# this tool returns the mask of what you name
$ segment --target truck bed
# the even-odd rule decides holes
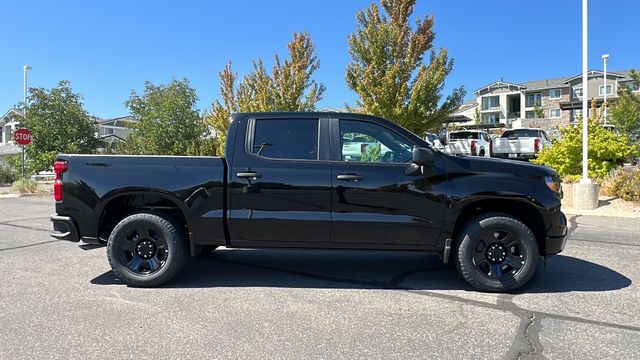
[[[225,172],[226,166],[225,159],[218,157],[145,156],[91,155],[63,155],[57,158],[68,162],[68,171],[63,174],[63,201],[56,202],[56,214],[63,216],[68,216],[74,219],[83,241],[90,243],[104,241],[107,235],[98,233],[100,221],[108,221],[110,211],[114,211],[116,207],[128,206],[130,202],[143,201],[149,209],[175,207],[183,211],[193,236],[224,244],[223,220]],[[141,191],[152,192],[153,196],[146,195],[144,199],[136,199],[136,193]]]

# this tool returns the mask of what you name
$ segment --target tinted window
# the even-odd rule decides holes
[[[503,133],[502,137],[505,138],[510,138],[531,137],[539,137],[539,130],[523,129],[520,129],[516,130],[508,130]]]
[[[462,131],[460,132],[452,132],[449,137],[451,140],[470,139],[479,139],[479,137],[480,133],[476,132]]]
[[[257,119],[255,122],[255,129],[252,153],[269,158],[290,159],[318,160],[318,119]]]
[[[412,154],[413,144],[402,137],[398,134],[380,125],[362,121],[340,120],[339,124],[342,150],[342,161],[399,163],[409,162],[412,158]]]

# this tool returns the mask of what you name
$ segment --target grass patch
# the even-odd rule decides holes
[[[20,193],[36,193],[41,191],[38,182],[29,178],[24,179],[20,179],[14,182],[11,187],[13,192]]]

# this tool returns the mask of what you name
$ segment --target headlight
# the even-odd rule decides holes
[[[553,191],[557,193],[561,193],[561,183],[559,179],[560,178],[549,176],[545,176],[545,182],[548,188]]]

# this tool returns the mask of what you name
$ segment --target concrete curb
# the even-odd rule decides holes
[[[603,210],[599,209],[589,210],[579,210],[572,208],[564,208],[563,206],[562,210],[567,216],[572,215],[583,215],[603,217],[611,217],[634,218],[640,218],[640,211],[631,211],[609,210]]]

